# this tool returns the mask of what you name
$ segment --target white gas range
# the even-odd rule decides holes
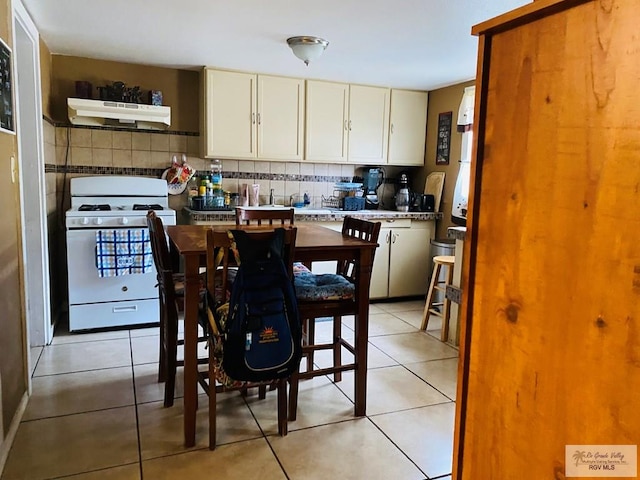
[[[71,207],[66,213],[67,258],[69,299],[69,331],[153,323],[159,322],[159,309],[156,272],[152,265],[148,266],[150,261],[146,215],[152,208],[166,225],[176,225],[176,212],[169,208],[166,180],[143,177],[109,176],[72,178],[70,184]],[[134,256],[146,264],[138,269],[132,264],[129,269],[120,264],[110,270],[103,268],[107,257],[102,254],[106,239],[114,239],[114,248],[121,249],[120,244],[116,247],[115,241],[123,236],[138,239],[128,245],[140,248],[140,255]]]

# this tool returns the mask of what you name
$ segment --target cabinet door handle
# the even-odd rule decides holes
[[[346,122],[348,122],[345,118],[344,123],[344,130],[347,131],[348,129],[348,123]]]
[[[261,123],[261,115],[259,112],[257,115],[257,122],[259,126]]]
[[[390,127],[390,133],[393,134],[394,132],[394,124],[392,123]]]
[[[388,232],[386,236],[385,243],[390,243],[391,232]]]
[[[348,130],[351,131],[352,129],[352,122],[353,121],[349,120],[349,126]]]
[[[395,243],[397,236],[396,234],[392,234],[392,243]]]
[[[256,113],[252,113],[252,124],[255,124],[256,123],[255,114]]]

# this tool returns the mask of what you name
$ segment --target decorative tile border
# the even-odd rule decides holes
[[[82,166],[45,164],[45,173],[52,173],[91,174],[96,175],[132,175],[160,177],[165,169],[126,167],[100,166]],[[333,183],[347,181],[351,180],[344,177],[336,176],[308,175],[271,173],[243,172],[233,172],[223,171],[223,178],[245,180],[270,180],[327,183]]]
[[[341,221],[347,215],[366,220],[401,219],[410,219],[420,221],[437,220],[443,217],[443,213],[421,212],[399,212],[372,210],[363,210],[359,211],[328,211],[325,213],[316,213],[312,214],[300,213],[295,214],[296,221],[320,222],[335,221]],[[190,208],[183,208],[193,222],[227,221],[234,218],[235,214],[235,210],[220,212],[221,211],[208,212],[191,210]]]
[[[70,165],[66,166],[62,165],[45,164],[45,173],[61,173],[76,174],[99,175],[110,175],[143,176],[160,178],[165,169],[147,168],[125,167],[99,166],[78,166]]]

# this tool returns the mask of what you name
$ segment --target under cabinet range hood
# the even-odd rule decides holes
[[[75,125],[102,126],[112,126],[144,129],[165,130],[170,126],[171,118],[171,108],[167,106],[160,106],[109,101],[72,98],[67,98],[69,121]]]

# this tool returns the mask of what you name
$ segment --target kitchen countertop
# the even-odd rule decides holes
[[[460,226],[456,227],[449,227],[447,230],[447,237],[450,238],[458,240],[465,240],[466,232],[466,227]]]
[[[348,215],[369,220],[398,219],[407,219],[427,221],[441,219],[443,213],[423,212],[401,212],[389,210],[366,210],[350,211],[322,208],[295,208],[295,221],[339,221]],[[235,218],[235,210],[223,211],[198,211],[185,207],[184,212],[189,216],[192,221],[227,221]],[[281,208],[285,207],[277,207],[266,206],[262,207],[247,207],[260,209]]]

